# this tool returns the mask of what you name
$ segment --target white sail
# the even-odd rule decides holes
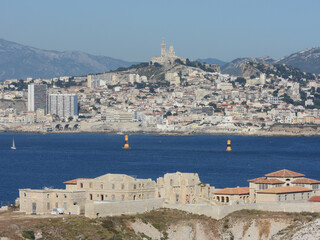
[[[14,149],[12,150],[16,149],[14,139],[13,140],[13,141],[11,149]]]

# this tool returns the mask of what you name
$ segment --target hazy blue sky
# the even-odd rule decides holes
[[[147,61],[153,56],[160,54],[160,43],[163,35],[167,44],[175,47],[177,55],[191,59],[213,57],[228,61],[238,57],[254,56],[258,57],[267,55],[276,58],[281,57],[306,48],[320,45],[320,0],[225,0],[132,0],[116,0],[112,1],[104,0],[54,0],[50,1],[40,0],[0,0],[0,38],[39,48],[63,51],[68,50],[78,50],[97,55],[103,55],[133,61]]]

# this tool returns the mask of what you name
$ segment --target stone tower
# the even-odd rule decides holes
[[[164,40],[164,38],[162,38],[161,49],[161,56],[164,57],[166,56],[166,46]]]

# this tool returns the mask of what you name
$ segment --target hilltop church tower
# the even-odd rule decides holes
[[[180,59],[182,62],[186,62],[187,61],[183,58],[177,57],[174,50],[173,46],[170,46],[168,52],[166,49],[166,45],[164,39],[165,38],[162,38],[161,49],[161,55],[159,56],[152,57],[152,61],[151,59],[152,64],[157,63],[161,64],[162,65],[166,65],[173,64],[176,59]]]
[[[165,57],[166,55],[166,46],[164,41],[164,37],[162,38],[161,49],[161,57]]]

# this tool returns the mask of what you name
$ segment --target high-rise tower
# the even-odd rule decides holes
[[[47,85],[43,84],[31,84],[29,85],[28,86],[28,111],[30,111],[34,112],[38,109],[43,109],[46,115],[47,111]]]

